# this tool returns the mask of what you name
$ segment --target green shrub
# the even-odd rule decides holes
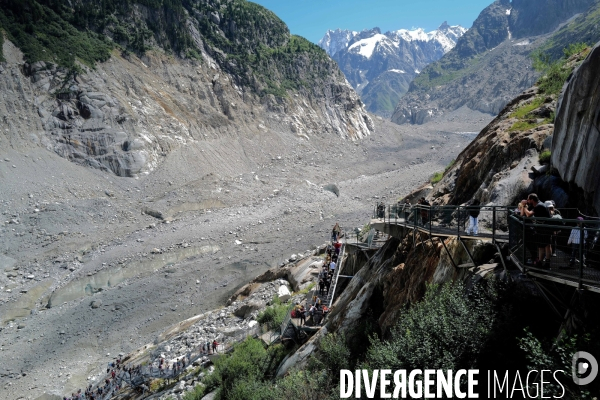
[[[345,336],[333,333],[331,334],[327,334],[321,341],[319,345],[319,352],[318,357],[313,357],[311,360],[309,369],[312,371],[320,371],[332,376],[336,382],[339,377],[339,373],[340,369],[346,369],[350,368],[351,360],[351,355],[350,350],[346,344]]]
[[[570,44],[565,48],[563,50],[564,58],[567,59],[576,54],[581,53],[586,51],[589,52],[590,50],[590,46],[586,43],[580,42],[582,43],[574,43]]]
[[[531,102],[521,106],[516,110],[512,113],[511,113],[509,117],[522,119],[528,117],[531,112],[539,107],[543,104],[544,100],[542,97],[535,97]]]
[[[567,61],[572,55],[586,51],[590,52],[586,43],[574,43],[563,49],[563,57],[553,62],[550,54],[539,51],[535,51],[531,54],[534,69],[544,73],[537,83],[540,94],[559,94],[564,84],[576,65],[567,65]]]
[[[491,331],[494,320],[492,309],[492,298],[479,290],[470,297],[466,296],[463,284],[448,284],[439,287],[435,285],[428,286],[423,300],[406,309],[391,333],[391,339],[387,342],[372,336],[366,360],[366,366],[375,369],[413,369],[426,367],[433,369],[451,369],[472,368]]]
[[[203,390],[198,389],[196,397],[190,397],[190,400],[200,399],[203,394],[218,390],[218,399],[254,399],[258,400],[276,398],[270,397],[269,384],[265,383],[274,376],[276,369],[288,352],[283,345],[275,345],[266,349],[260,339],[249,338],[235,346],[231,354],[225,355],[216,360],[214,372],[206,377],[203,382],[205,386]]]
[[[283,322],[289,311],[293,305],[287,304],[282,304],[276,294],[273,299],[272,305],[268,307],[263,311],[258,314],[257,321],[261,324],[267,324],[271,329],[275,329],[280,326]]]
[[[443,177],[443,172],[437,172],[435,173],[434,173],[430,180],[431,184],[435,184],[439,182],[440,182]]]
[[[207,392],[213,391],[211,390],[219,386],[220,399],[228,399],[230,393],[238,380],[242,380],[246,378],[253,380],[262,380],[264,374],[263,365],[267,357],[267,352],[261,341],[257,339],[250,338],[235,346],[234,350],[231,355],[221,357],[215,361],[215,369],[205,382]]]
[[[551,378],[550,382],[544,383],[544,394],[549,397],[554,396],[555,398],[562,397],[566,391],[566,398],[577,399],[588,399],[592,398],[591,391],[599,390],[600,386],[597,381],[585,386],[579,386],[574,384],[571,377],[572,363],[572,356],[578,351],[585,350],[590,351],[590,340],[589,336],[579,337],[576,335],[570,336],[563,332],[556,341],[544,343],[537,338],[526,328],[524,337],[520,338],[518,342],[521,349],[525,354],[529,370],[550,370],[554,371],[559,370],[565,371],[565,374],[556,374],[555,377],[561,381],[561,386]],[[530,386],[535,390],[535,385],[539,385],[541,377],[537,377],[536,382],[530,382]]]
[[[546,164],[550,162],[551,156],[551,151],[549,150],[544,150],[539,156],[539,162],[542,164]]]
[[[444,170],[444,174],[453,167],[456,161],[454,158],[446,167]]]

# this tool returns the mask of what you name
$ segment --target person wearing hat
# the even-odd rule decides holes
[[[544,203],[549,212],[551,218],[556,219],[562,219],[561,214],[555,208],[555,204],[553,200],[549,200]],[[557,246],[557,240],[560,230],[553,230],[551,234],[551,246],[552,258],[557,256],[556,252]],[[558,222],[556,220],[556,225]]]
[[[582,228],[584,232],[584,244],[588,234],[587,229],[583,228],[583,223],[584,219],[581,217],[577,217],[578,222],[578,226],[573,228],[569,237],[568,242],[572,247],[571,257],[569,261],[569,266],[573,266],[576,260],[576,257],[579,252],[581,235]]]

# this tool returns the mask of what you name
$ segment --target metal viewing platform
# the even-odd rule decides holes
[[[421,232],[431,237],[449,238],[455,236],[463,245],[472,262],[467,266],[478,267],[462,241],[467,240],[478,240],[489,241],[499,248],[508,245],[508,259],[523,273],[530,277],[570,286],[582,290],[587,290],[600,293],[600,219],[587,217],[583,220],[578,220],[579,212],[575,209],[559,209],[563,218],[523,218],[516,213],[515,207],[499,206],[453,206],[393,205],[384,207],[380,204],[375,206],[370,227],[402,239],[409,233]],[[538,260],[538,248],[551,245],[551,256],[546,260]],[[469,218],[471,213],[478,215],[479,230],[476,234],[469,227]],[[456,267],[465,267],[457,264],[452,261]],[[445,250],[450,254],[442,240]]]

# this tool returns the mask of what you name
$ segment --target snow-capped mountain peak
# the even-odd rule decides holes
[[[348,44],[358,33],[358,32],[346,30],[342,30],[338,28],[339,29],[333,30],[328,30],[325,35],[317,44],[322,48],[331,56],[332,56],[340,50],[347,48]]]
[[[401,29],[390,33],[394,33],[402,38],[408,42],[411,42],[416,40],[425,41],[429,41],[429,36],[422,28],[412,29],[414,30]]]
[[[403,29],[383,33],[377,27],[359,32],[339,29],[328,31],[318,43],[338,64],[348,80],[359,93],[370,111],[377,112],[391,112],[391,106],[382,111],[382,105],[396,104],[400,96],[404,94],[413,78],[428,64],[439,59],[456,45],[457,39],[465,33],[466,29],[460,26],[451,26],[445,21],[435,30],[428,32],[421,28]]]
[[[423,45],[430,44],[443,50],[442,55],[452,49],[455,45],[458,38],[466,32],[466,29],[458,25],[454,26],[449,26],[445,20],[435,31],[425,32],[422,28],[408,29],[401,29],[381,34],[379,28],[376,28],[359,32],[339,29],[327,31],[323,38],[319,41],[318,45],[326,51],[331,57],[341,50],[352,51],[366,58],[370,58],[378,45],[385,47],[393,46],[399,48],[399,42],[403,41],[408,43],[423,42]]]
[[[352,52],[357,53],[368,59],[371,58],[374,51],[377,46],[387,46],[389,47],[394,45],[394,43],[390,41],[388,37],[382,34],[375,34],[375,35],[364,39],[358,40],[348,47],[348,52]]]

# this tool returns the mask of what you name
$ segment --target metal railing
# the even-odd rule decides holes
[[[508,238],[508,223],[509,207],[505,206],[461,205],[430,206],[417,204],[412,206],[398,204],[383,206],[375,205],[373,218],[381,220],[386,224],[402,225],[408,228],[418,229],[433,234],[442,234],[448,236],[479,236],[491,238],[495,240]],[[477,232],[470,224],[470,218],[472,213],[477,215]]]
[[[600,219],[585,216],[583,221],[575,218],[582,215],[576,208],[564,208],[559,210],[562,218],[524,218],[516,213],[516,207],[475,205],[441,206],[413,205],[409,207],[398,205],[389,205],[382,208],[380,203],[374,209],[374,218],[390,225],[399,225],[410,229],[423,231],[435,236],[450,236],[470,238],[476,235],[469,223],[471,213],[478,214],[478,231],[476,236],[492,239],[493,242],[508,242],[510,256],[524,272],[531,271],[542,272],[548,276],[560,277],[567,284],[576,283],[580,289],[584,284],[600,288]]]
[[[327,295],[327,299],[328,301],[327,306],[330,310],[333,303],[339,275],[343,264],[345,249],[345,239],[338,257],[338,263],[334,272],[334,276],[332,278],[332,283]]]
[[[518,262],[525,272],[530,271],[545,271],[549,274],[577,282],[579,289],[585,284],[600,284],[600,219],[589,220],[542,218],[525,218],[512,214],[509,218],[510,229],[509,244],[512,257]],[[551,254],[548,258],[548,250]]]

